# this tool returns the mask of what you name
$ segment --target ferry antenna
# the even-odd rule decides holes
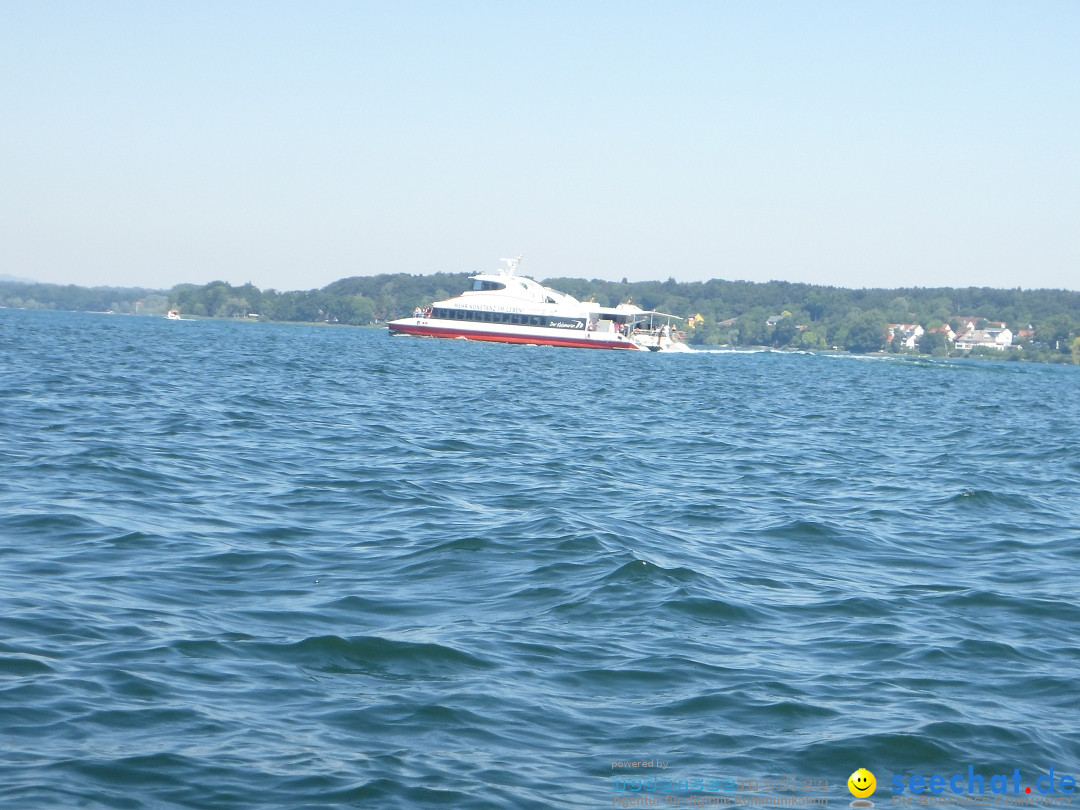
[[[508,267],[503,272],[509,275],[516,275],[516,269],[523,259],[524,251],[521,251],[516,258],[501,258],[500,260],[507,263]]]

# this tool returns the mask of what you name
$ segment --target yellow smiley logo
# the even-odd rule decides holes
[[[848,778],[848,786],[852,795],[859,798],[865,798],[871,796],[874,792],[876,788],[876,780],[873,774],[865,768],[859,768]]]

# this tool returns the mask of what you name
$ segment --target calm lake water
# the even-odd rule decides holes
[[[1028,787],[1043,773],[1080,775],[1080,368],[772,353],[635,354],[391,338],[383,331],[0,310],[0,807],[20,808],[608,807],[648,800],[779,798],[777,779],[814,780],[801,794],[848,807],[847,776],[862,765],[877,775],[876,805],[892,805],[894,778],[975,773],[1019,775]],[[652,776],[677,780],[664,794]]]

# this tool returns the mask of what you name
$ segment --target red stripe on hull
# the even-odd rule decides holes
[[[636,350],[640,348],[627,340],[617,343],[598,341],[586,338],[563,338],[468,331],[452,328],[412,325],[389,326],[391,334],[397,333],[428,337],[445,338],[463,338],[479,341],[598,349],[613,349]]]

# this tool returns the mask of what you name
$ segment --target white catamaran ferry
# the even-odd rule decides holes
[[[502,259],[508,266],[492,273],[470,276],[474,286],[462,294],[414,311],[413,316],[388,322],[390,334],[585,348],[678,352],[692,351],[683,343],[685,335],[677,328],[678,316],[643,309],[629,303],[607,308],[591,302],[582,302],[571,296],[543,286],[534,280],[516,273],[522,259],[520,255],[513,259]]]

